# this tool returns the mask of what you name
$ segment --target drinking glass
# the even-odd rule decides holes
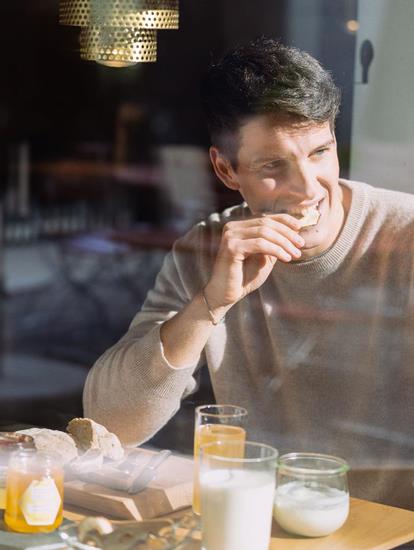
[[[301,452],[285,454],[278,460],[277,481],[274,509],[274,516],[279,525],[288,532],[311,537],[325,536],[335,531],[345,523],[349,513],[349,494],[347,482],[347,472],[350,468],[345,461],[340,458],[328,455]]]
[[[244,428],[247,416],[247,412],[244,408],[233,405],[204,405],[196,408],[195,413],[194,456],[193,508],[194,513],[200,514],[200,500],[198,463],[200,446],[206,444],[220,441],[224,443],[230,441],[237,441],[239,444],[240,453],[242,453],[242,445],[246,438],[246,432]],[[226,445],[219,446],[221,452],[226,453]]]
[[[275,475],[278,451],[268,445],[252,442],[243,442],[243,456],[240,457],[240,442],[218,442],[201,446],[200,454],[200,469],[202,550],[268,550],[271,533],[272,512],[275,489]],[[224,450],[227,456],[222,456]]]

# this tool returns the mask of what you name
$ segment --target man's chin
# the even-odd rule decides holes
[[[321,239],[319,235],[307,235],[303,232],[301,234],[305,241],[305,245],[301,249],[302,254],[299,260],[300,261],[306,260],[319,255],[324,251],[324,247]]]

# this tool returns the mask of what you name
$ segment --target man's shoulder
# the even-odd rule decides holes
[[[359,254],[363,251],[372,253],[378,262],[379,256],[383,262],[388,257],[399,258],[391,264],[395,267],[407,266],[405,261],[413,257],[411,252],[407,254],[409,250],[414,249],[414,195],[400,191],[376,187],[360,182],[346,181],[343,183],[352,189],[352,201],[355,201],[357,214],[354,218],[355,225],[360,225],[359,236],[357,241],[359,248]]]
[[[221,212],[216,212],[212,213],[196,224],[184,235],[176,241],[175,248],[191,248],[198,247],[201,242],[212,242],[220,238],[224,225],[230,221],[246,218],[249,214],[249,210],[246,203],[242,203],[227,208]]]
[[[360,181],[342,180],[340,181],[351,189],[353,194],[357,194],[360,196],[364,196],[367,209],[367,215],[370,217],[375,217],[379,219],[384,223],[388,222],[392,224],[404,224],[414,222],[414,194],[409,193],[397,190],[377,187]]]
[[[227,222],[243,218],[249,215],[249,210],[246,203],[242,203],[227,208],[221,212],[213,212],[205,218],[194,225],[182,236],[175,241],[173,248],[173,254],[192,253],[196,257],[202,254],[205,258],[216,254],[218,244],[221,238],[223,227]]]

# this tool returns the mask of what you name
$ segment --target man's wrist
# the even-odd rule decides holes
[[[211,322],[215,326],[224,322],[225,316],[227,312],[231,307],[233,305],[221,306],[215,306],[213,301],[209,297],[206,291],[206,287],[203,287],[200,292],[201,298],[204,304]]]

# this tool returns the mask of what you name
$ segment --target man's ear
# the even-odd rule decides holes
[[[238,178],[232,166],[230,161],[222,154],[219,151],[216,147],[212,146],[209,151],[211,163],[218,178],[229,188],[233,190],[239,190]]]

